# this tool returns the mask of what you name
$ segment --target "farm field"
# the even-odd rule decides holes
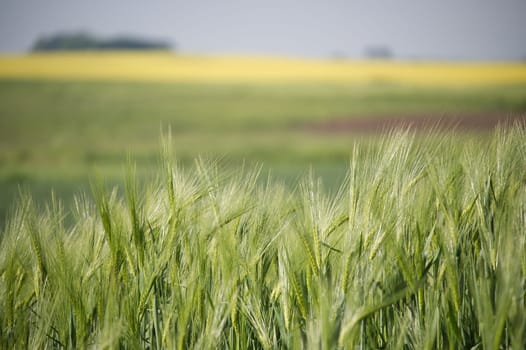
[[[23,187],[35,195],[37,202],[48,199],[52,187],[60,198],[71,199],[74,192],[89,189],[89,179],[99,176],[113,183],[121,182],[123,166],[129,153],[137,164],[140,177],[148,177],[157,165],[160,136],[170,130],[178,160],[184,164],[191,164],[197,156],[220,158],[223,163],[239,164],[244,162],[263,165],[264,171],[271,170],[275,177],[292,184],[311,167],[330,185],[343,176],[348,164],[349,150],[356,141],[373,138],[372,134],[397,124],[420,126],[441,121],[462,131],[462,137],[478,137],[500,120],[522,118],[526,107],[526,91],[525,64],[494,64],[333,61],[229,57],[194,57],[169,54],[94,53],[72,54],[63,53],[0,57],[0,215],[2,222],[7,210]]]
[[[129,166],[122,192],[95,185],[94,200],[78,196],[72,211],[73,224],[65,225],[66,208],[53,200],[46,211],[36,209],[29,196],[24,197],[0,239],[0,343],[3,348],[116,348],[185,349],[192,348],[273,349],[349,348],[424,349],[517,349],[525,347],[526,213],[526,155],[524,127],[516,127],[466,141],[450,133],[419,141],[413,132],[396,132],[370,143],[361,143],[351,148],[346,178],[338,183],[339,191],[328,192],[313,175],[302,176],[295,188],[258,180],[258,169],[224,168],[201,160],[184,170],[175,164],[169,139],[164,146],[156,180],[139,182]]]
[[[356,85],[313,84],[264,85],[159,83],[145,82],[18,80],[1,80],[0,85],[0,204],[3,214],[18,193],[20,184],[35,193],[37,198],[49,198],[51,186],[62,197],[71,197],[78,187],[87,190],[88,179],[98,174],[113,181],[121,179],[128,152],[138,164],[138,172],[147,176],[157,165],[160,136],[170,130],[178,159],[188,165],[199,155],[239,164],[244,161],[261,164],[280,178],[293,181],[311,166],[329,182],[341,176],[348,165],[349,151],[356,141],[371,138],[371,131],[362,125],[377,121],[377,129],[387,128],[392,120],[406,120],[406,124],[439,119],[460,125],[459,117],[474,116],[482,128],[461,135],[467,137],[486,132],[485,120],[518,117],[526,108],[526,86],[463,89],[421,88],[380,84]],[[358,123],[358,129],[353,129],[353,123]]]
[[[103,80],[196,83],[235,83],[239,84],[284,83],[329,83],[360,84],[373,82],[428,86],[456,87],[524,84],[526,80],[526,67],[525,63],[503,62],[439,62],[383,60],[349,60],[339,59],[325,60],[248,56],[216,56],[212,57],[183,55],[166,52],[92,52],[70,53],[60,52],[0,57],[0,77],[7,78],[82,80]]]
[[[525,296],[526,251],[524,242],[526,173],[526,65],[513,63],[445,63],[325,61],[236,57],[190,57],[169,53],[54,54],[0,57],[0,311],[0,348],[8,348],[280,348],[524,348],[526,324]]]

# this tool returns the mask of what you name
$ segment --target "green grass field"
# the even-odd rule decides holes
[[[463,113],[522,112],[526,111],[526,86],[516,86],[489,88],[428,88],[383,84],[352,85],[338,84],[191,84],[140,82],[105,82],[0,80],[0,213],[2,221],[22,185],[34,193],[37,201],[48,200],[52,187],[60,198],[71,200],[73,193],[88,189],[89,179],[99,176],[115,182],[120,181],[128,153],[136,160],[140,177],[147,177],[158,164],[159,141],[162,134],[171,130],[175,152],[179,161],[188,165],[199,155],[233,164],[258,163],[278,177],[292,183],[312,167],[330,183],[342,177],[348,165],[349,153],[354,143],[364,138],[358,134],[319,132],[305,125],[328,120],[343,120],[372,115],[376,118],[388,118],[393,115],[421,115],[424,119],[428,113],[443,115],[444,119]]]

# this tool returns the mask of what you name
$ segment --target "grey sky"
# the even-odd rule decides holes
[[[0,52],[20,52],[28,49],[38,35],[67,31],[85,30],[104,37],[125,34],[168,40],[176,44],[180,51],[194,53],[241,53],[317,57],[326,57],[336,53],[357,57],[362,56],[366,47],[384,45],[390,47],[396,56],[410,58],[495,59],[526,59],[526,0],[376,0],[258,0],[190,0],[186,1],[102,0],[79,1],[75,0],[0,0]]]

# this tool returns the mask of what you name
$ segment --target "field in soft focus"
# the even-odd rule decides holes
[[[526,82],[526,63],[471,63],[391,61],[327,60],[307,60],[303,59],[247,57],[239,56],[207,57],[180,55],[167,52],[148,53],[116,52],[104,53],[91,52],[89,53],[51,53],[0,57],[0,78],[34,78],[80,80],[104,80],[200,83],[286,83],[296,82],[339,83],[366,83],[375,82],[431,86],[461,86],[517,84]]]
[[[176,155],[181,163],[188,164],[199,156],[217,159],[226,167],[236,164],[260,164],[276,178],[292,185],[311,168],[326,181],[329,187],[345,174],[353,145],[357,142],[375,142],[376,135],[344,126],[350,121],[366,122],[406,117],[447,121],[466,114],[480,119],[482,125],[489,116],[521,116],[526,112],[526,65],[501,63],[490,64],[365,61],[357,62],[341,60],[321,61],[292,59],[182,56],[169,53],[61,53],[0,57],[0,223],[20,189],[28,189],[38,199],[48,199],[52,189],[62,198],[69,199],[80,190],[89,190],[89,180],[98,176],[112,183],[120,182],[128,154],[137,164],[141,178],[156,176],[160,138],[170,130]],[[484,130],[459,133],[459,138],[480,138]]]

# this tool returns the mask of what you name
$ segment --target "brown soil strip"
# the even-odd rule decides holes
[[[407,129],[419,131],[422,130],[471,132],[490,131],[497,126],[509,126],[519,122],[526,126],[526,113],[488,113],[470,114],[442,115],[430,113],[423,113],[418,115],[414,115],[400,116],[402,115],[388,116],[384,115],[380,116],[376,115],[329,119],[308,124],[303,127],[317,133],[377,133],[388,132],[394,129]]]

